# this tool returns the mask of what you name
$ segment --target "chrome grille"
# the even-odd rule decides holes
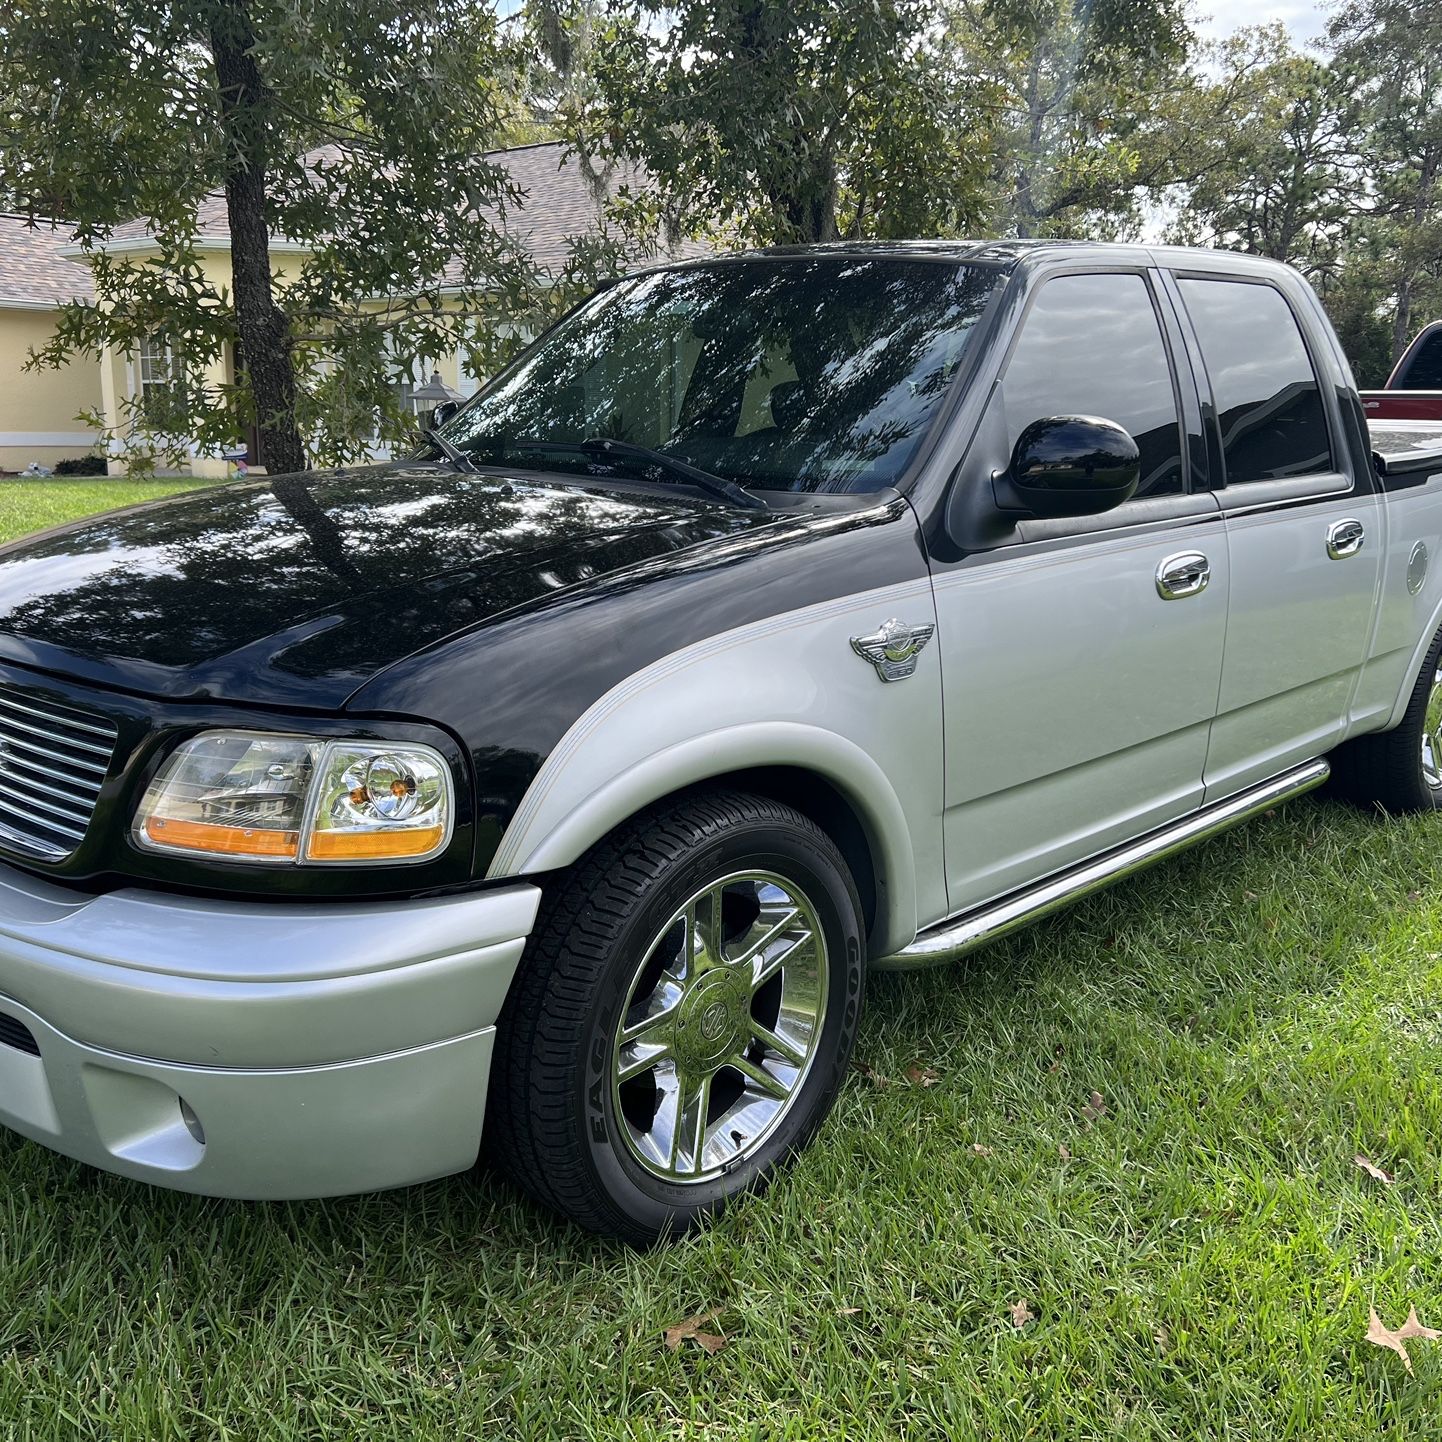
[[[84,837],[116,744],[117,727],[102,717],[43,699],[24,691],[0,683],[0,843],[50,861],[69,857]]]

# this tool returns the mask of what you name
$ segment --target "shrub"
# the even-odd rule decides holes
[[[61,459],[53,465],[53,474],[57,476],[86,476],[106,474],[107,462],[104,456],[96,454]]]

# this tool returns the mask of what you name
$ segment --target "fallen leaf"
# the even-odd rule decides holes
[[[1422,1325],[1418,1319],[1414,1305],[1409,1311],[1408,1317],[1400,1329],[1393,1331],[1384,1326],[1374,1308],[1369,1309],[1369,1324],[1365,1339],[1375,1345],[1395,1351],[1401,1358],[1408,1373],[1414,1371],[1404,1341],[1411,1339],[1437,1340],[1442,1337],[1442,1332]]]
[[[710,1356],[718,1352],[727,1344],[726,1336],[700,1330],[704,1324],[715,1324],[719,1313],[696,1314],[664,1330],[663,1337],[664,1343],[668,1350],[675,1351],[687,1340],[693,1341]]]
[[[1082,1106],[1081,1111],[1083,1116],[1089,1125],[1104,1116],[1108,1114],[1108,1108],[1102,1095],[1099,1091],[1093,1090],[1087,1103]]]
[[[991,1156],[992,1150],[990,1147],[978,1142],[971,1143],[971,1151],[979,1156]]]
[[[913,1066],[906,1071],[906,1078],[912,1084],[927,1088],[934,1086],[940,1080],[939,1073],[930,1067],[924,1068]]]
[[[1442,1339],[1442,1331],[1423,1326],[1420,1322],[1414,1306],[1409,1309],[1409,1316],[1397,1335],[1405,1339],[1418,1338],[1429,1340],[1435,1340]]]
[[[1058,1145],[1058,1153],[1060,1160],[1065,1161],[1071,1160],[1072,1154],[1069,1148],[1063,1143]]]
[[[1354,1156],[1354,1164],[1373,1179],[1388,1185],[1393,1183],[1393,1177],[1362,1154]]]
[[[1030,1308],[1025,1298],[1010,1304],[1008,1309],[1014,1326],[1019,1329],[1036,1319],[1036,1315]]]
[[[874,1085],[879,1088],[887,1087],[891,1084],[890,1079],[876,1071],[868,1064],[864,1062],[854,1060],[850,1063],[852,1069]]]

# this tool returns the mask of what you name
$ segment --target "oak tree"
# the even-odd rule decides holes
[[[399,435],[407,424],[393,383],[397,372],[453,351],[481,317],[520,306],[533,279],[527,259],[501,228],[507,206],[517,200],[504,169],[485,157],[499,133],[503,108],[492,75],[503,72],[506,39],[491,8],[464,0],[429,0],[421,7],[393,0],[11,0],[0,17],[0,192],[26,217],[58,217],[73,230],[95,273],[97,300],[69,305],[40,364],[107,346],[128,354],[157,333],[166,337],[174,373],[158,399],[130,401],[128,421],[215,449],[234,444],[246,425],[258,426],[263,457],[271,472],[303,468],[308,450],[335,462],[362,454],[377,433]],[[215,231],[229,233],[229,269],[217,277],[209,260]],[[234,355],[234,384],[209,380],[225,355]]]

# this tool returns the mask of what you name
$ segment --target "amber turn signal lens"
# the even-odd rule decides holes
[[[435,849],[443,840],[445,827],[437,826],[376,832],[317,831],[312,835],[307,851],[308,859],[330,861],[399,859],[423,855]]]
[[[220,855],[294,859],[299,852],[299,833],[295,831],[264,830],[195,822],[152,816],[145,821],[144,831],[150,840],[163,847]]]

